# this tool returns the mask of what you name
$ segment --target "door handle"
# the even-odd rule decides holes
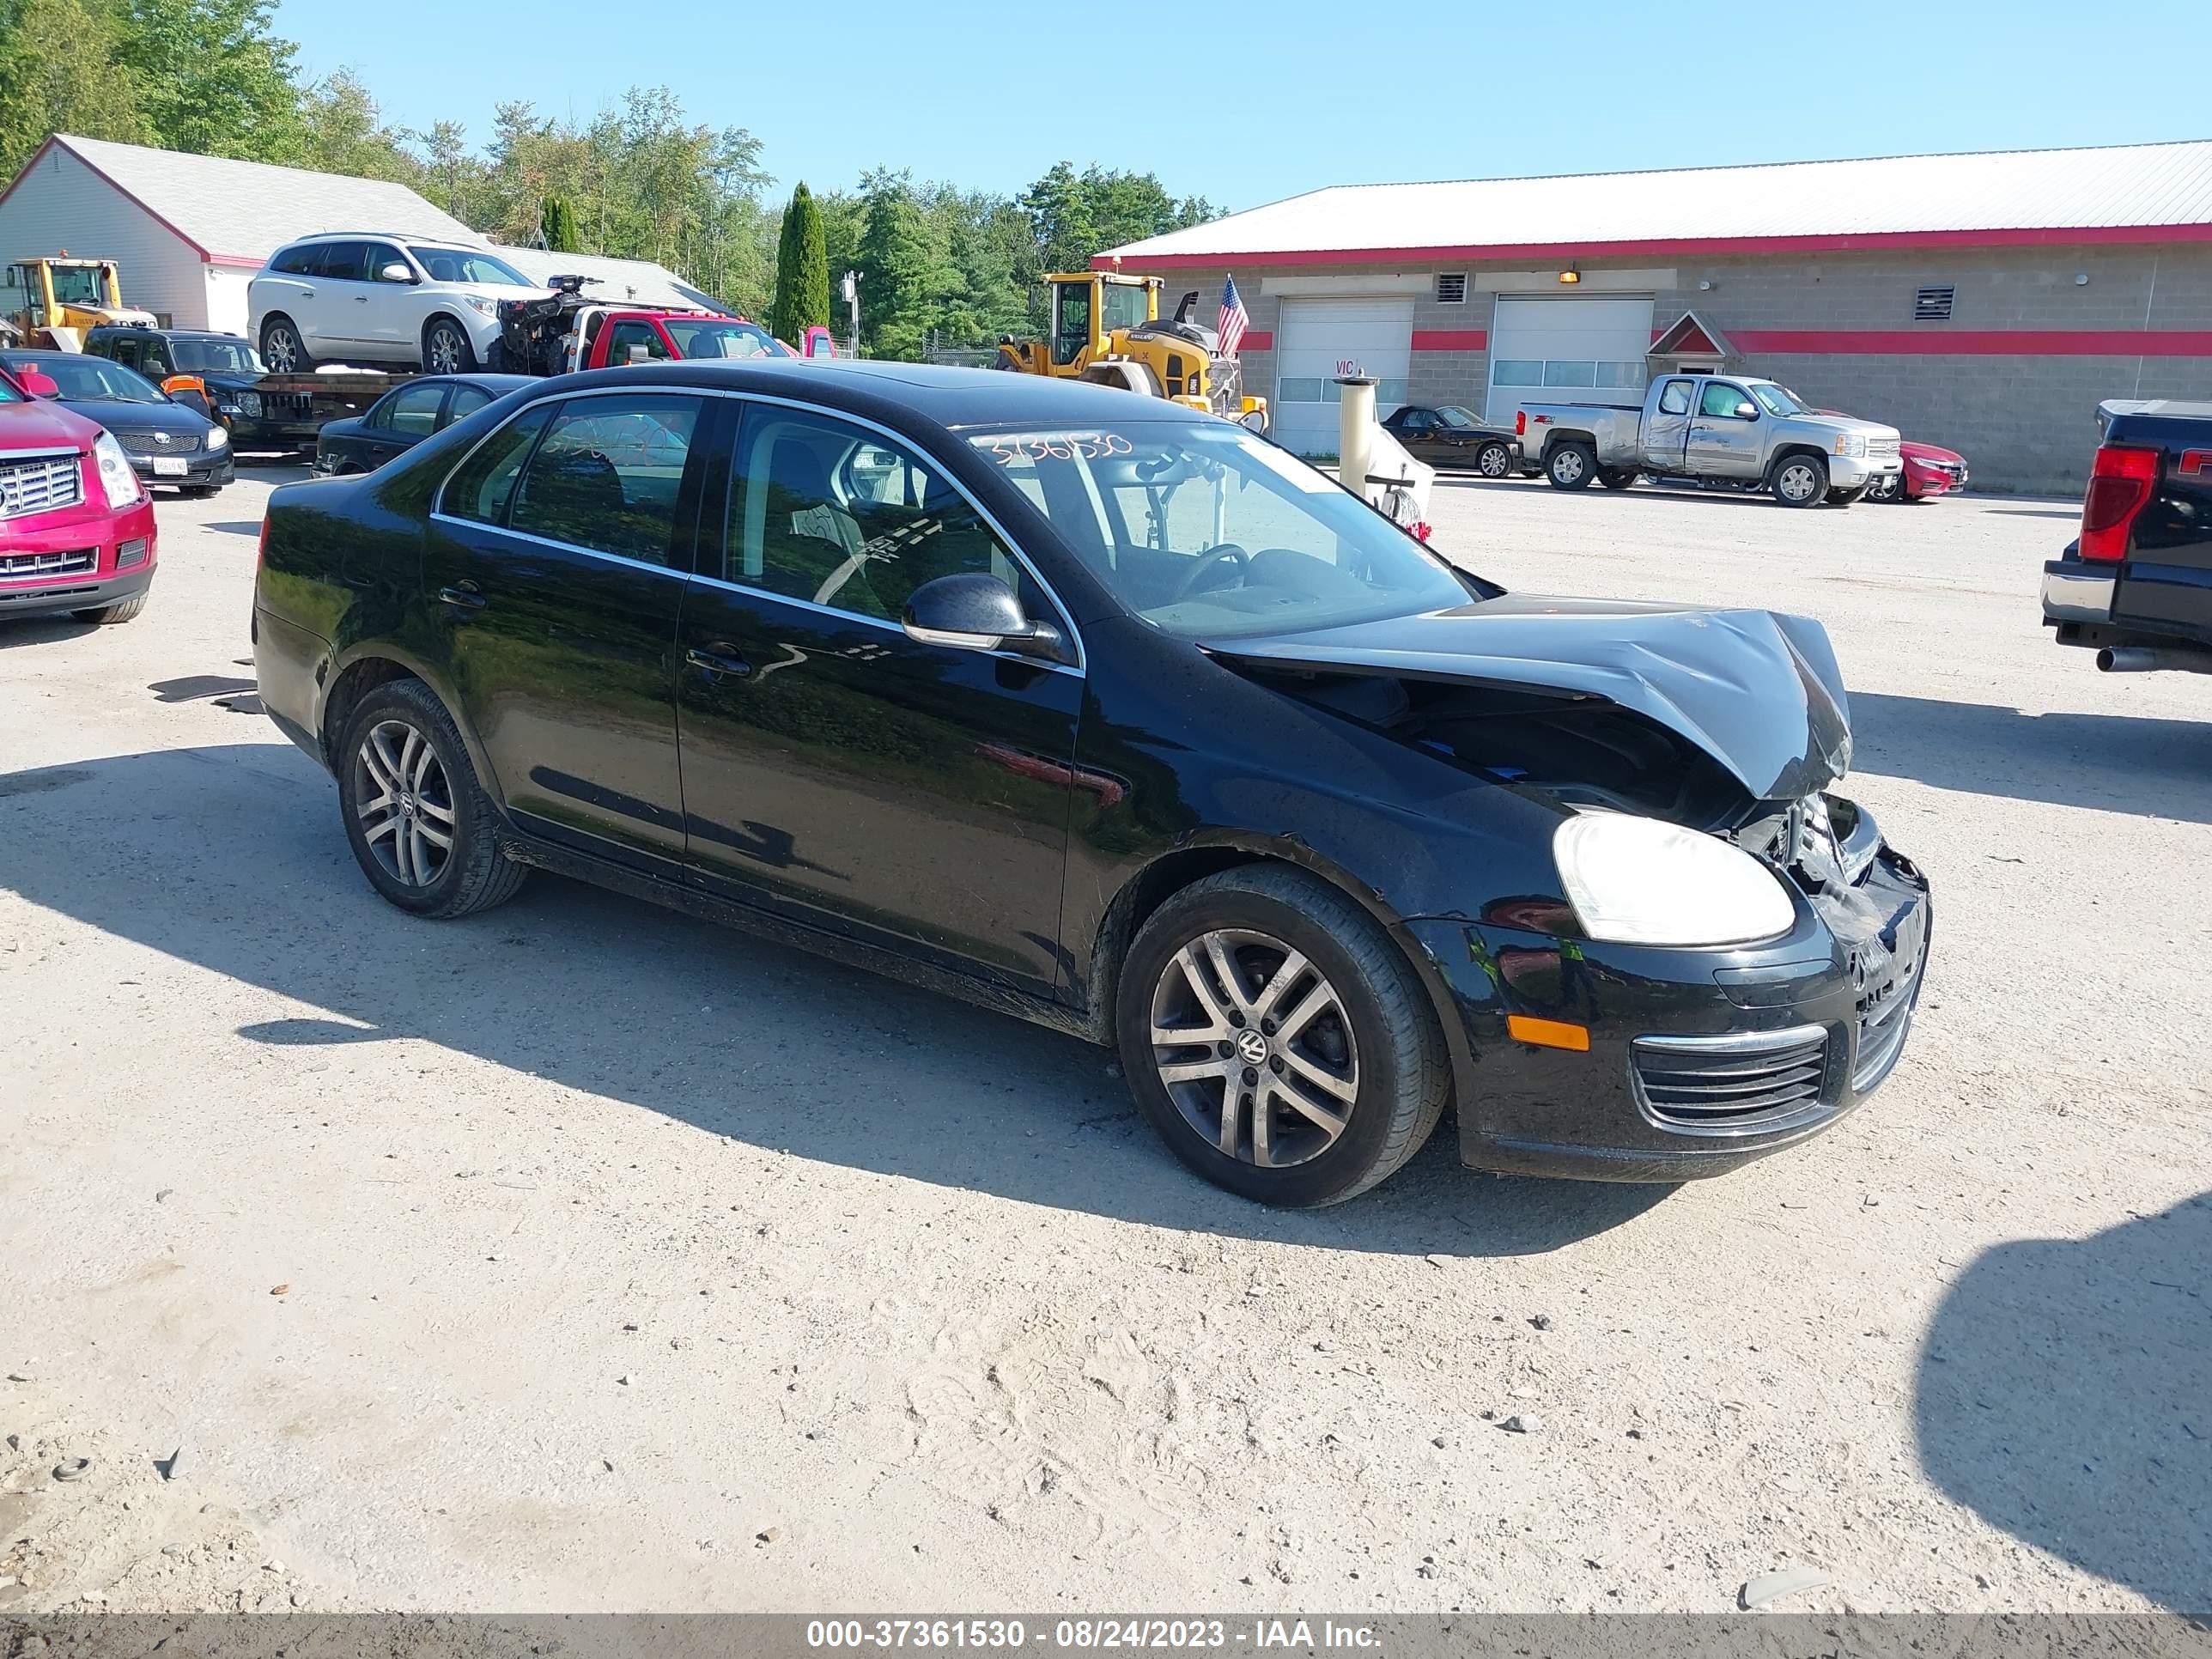
[[[315,290],[312,288],[303,288],[300,291],[302,297],[314,297]]]
[[[488,600],[471,582],[465,581],[456,586],[441,587],[437,596],[443,604],[465,611],[483,610]]]
[[[736,646],[717,641],[706,647],[693,647],[687,650],[686,660],[689,665],[702,671],[711,677],[729,676],[732,678],[744,678],[751,673],[750,665],[738,654]]]
[[[367,303],[369,297],[364,295],[354,296],[356,303]]]

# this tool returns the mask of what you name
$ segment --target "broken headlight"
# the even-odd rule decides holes
[[[1773,869],[1732,843],[1657,818],[1592,811],[1563,821],[1554,835],[1553,855],[1566,896],[1590,938],[1611,942],[1672,946],[1707,946],[1753,942],[1785,933],[1795,921],[1793,902]]]

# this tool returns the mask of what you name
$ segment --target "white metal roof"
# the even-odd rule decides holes
[[[52,140],[102,174],[218,264],[260,263],[283,244],[299,236],[324,231],[374,230],[482,247],[485,239],[404,185],[64,135]]]
[[[584,290],[586,298],[608,303],[676,307],[708,305],[708,298],[684,283],[676,274],[654,262],[574,253],[554,252],[533,248],[499,246],[498,256],[541,285],[555,275],[571,274],[598,279]]]
[[[1111,251],[1130,264],[1165,265],[1295,254],[1347,261],[1363,253],[1505,253],[1565,249],[1663,252],[1688,245],[1830,242],[1875,236],[1903,241],[2018,243],[2147,240],[2149,228],[2212,228],[2212,140],[2101,148],[1915,156],[1558,177],[1329,187]]]

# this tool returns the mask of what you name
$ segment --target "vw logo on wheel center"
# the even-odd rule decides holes
[[[1249,1065],[1258,1066],[1268,1059],[1269,1045],[1264,1036],[1255,1029],[1248,1028],[1237,1038],[1237,1047],[1241,1058]]]

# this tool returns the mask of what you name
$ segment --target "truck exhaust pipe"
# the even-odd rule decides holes
[[[2212,673],[2212,649],[2182,646],[2166,647],[2122,646],[2099,649],[2095,659],[2098,669],[2104,672],[2130,672],[2171,670]]]

